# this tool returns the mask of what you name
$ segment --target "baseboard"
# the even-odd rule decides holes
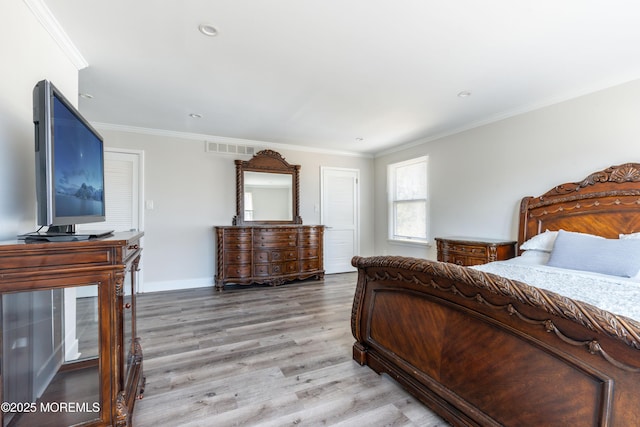
[[[164,291],[177,290],[206,287],[213,287],[213,277],[207,277],[205,278],[199,278],[183,280],[161,281],[142,283],[139,287],[139,293],[147,293]]]

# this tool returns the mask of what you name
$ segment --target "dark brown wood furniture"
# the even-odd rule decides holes
[[[57,425],[130,426],[135,400],[143,394],[142,351],[136,332],[135,300],[137,268],[141,257],[140,232],[125,232],[101,239],[75,242],[40,243],[0,242],[0,278],[2,333],[2,374],[0,378],[0,401],[10,404],[0,414],[0,425],[31,426]]]
[[[324,278],[323,261],[323,226],[315,225],[286,225],[256,226],[229,226],[215,227],[217,239],[217,271],[215,281],[216,289],[222,289],[226,283],[247,284],[260,283],[279,285],[288,281],[313,277]]]
[[[256,283],[261,284],[279,285],[288,281],[312,277],[323,278],[323,225],[303,225],[299,212],[299,165],[291,165],[276,151],[264,150],[259,152],[248,161],[236,160],[236,214],[233,219],[233,226],[215,226],[217,249],[215,283],[216,289],[222,290],[227,282],[245,285]]]
[[[628,426],[640,423],[640,322],[605,311],[594,306],[519,282],[454,264],[402,257],[355,257],[352,262],[359,272],[352,313],[352,329],[356,342],[353,348],[354,359],[380,373],[387,373],[453,425],[504,426]],[[519,244],[542,231],[562,229],[601,235],[609,238],[640,231],[640,164],[624,164],[591,174],[583,181],[559,185],[541,196],[523,198],[520,210]]]
[[[482,264],[490,262],[509,259],[514,257],[516,252],[516,242],[494,239],[463,237],[449,237],[445,238],[435,238],[437,245],[437,260],[443,262],[448,262],[463,266],[469,266]]]
[[[235,160],[236,168],[236,214],[233,220],[233,225],[273,224],[302,224],[302,220],[299,214],[299,175],[300,165],[291,165],[277,152],[270,150],[262,150],[252,157],[249,161]],[[247,193],[255,193],[262,196],[253,198],[251,207],[248,206]],[[253,191],[248,191],[250,184]],[[279,209],[274,209],[274,205]],[[264,213],[260,213],[261,209]]]

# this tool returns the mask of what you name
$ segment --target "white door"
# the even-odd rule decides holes
[[[327,274],[355,271],[351,263],[352,256],[359,254],[359,170],[338,168],[321,167],[321,222],[325,225],[324,240],[324,267]]]

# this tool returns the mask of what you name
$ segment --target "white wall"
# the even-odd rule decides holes
[[[431,215],[430,236],[466,235],[516,239],[519,200],[526,195],[538,195],[560,182],[580,180],[593,171],[628,161],[640,161],[640,80],[579,98],[373,159],[277,149],[291,164],[301,164],[301,216],[306,224],[320,223],[320,166],[360,169],[361,180],[361,255],[398,254],[435,258],[435,249],[391,244],[387,242],[386,164],[429,154]],[[145,150],[145,197],[155,201],[155,210],[146,211],[145,290],[163,289],[169,287],[211,285],[214,272],[213,225],[229,225],[235,212],[234,166],[232,157],[204,153],[204,142],[115,131],[101,130],[107,146]],[[32,107],[32,88],[42,78],[50,79],[74,104],[77,99],[78,71],[21,0],[5,0],[0,3],[0,151],[0,241],[35,229],[35,194]]]
[[[214,225],[230,225],[235,214],[235,159],[240,157],[205,152],[205,141],[98,128],[107,147],[136,149],[145,151],[145,200],[153,200],[154,210],[145,210],[144,283],[142,288],[144,292],[187,287],[213,286],[215,262]],[[305,224],[318,224],[320,220],[319,206],[320,200],[320,166],[347,167],[360,169],[362,180],[362,202],[365,213],[373,210],[373,185],[372,181],[373,159],[276,149],[290,164],[301,164],[300,177],[300,213]],[[362,218],[362,236],[361,247],[364,255],[373,254],[373,217],[367,215]],[[248,160],[250,156],[242,158]]]
[[[44,29],[22,0],[5,0],[0,3],[0,111],[0,240],[14,239],[17,234],[34,231],[36,226],[35,193],[35,171],[34,136],[32,106],[32,89],[39,80],[48,79],[54,83],[73,104],[77,105],[78,87],[78,70]]]
[[[376,253],[436,258],[435,244],[428,248],[390,244],[387,239],[386,172],[387,164],[423,155],[429,155],[429,191],[431,215],[430,234],[432,243],[434,237],[451,235],[501,238],[517,240],[519,202],[523,196],[538,196],[560,183],[579,181],[592,172],[625,162],[640,162],[640,80],[632,82],[561,103],[379,157],[375,158],[375,243]]]

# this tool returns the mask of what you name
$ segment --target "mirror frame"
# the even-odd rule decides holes
[[[256,153],[249,161],[235,160],[236,170],[236,214],[233,219],[233,225],[257,225],[280,224],[302,224],[302,220],[299,214],[299,175],[300,165],[291,165],[277,152],[267,149]],[[285,174],[290,174],[292,178],[292,220],[276,220],[246,221],[244,218],[244,172],[246,171]]]

